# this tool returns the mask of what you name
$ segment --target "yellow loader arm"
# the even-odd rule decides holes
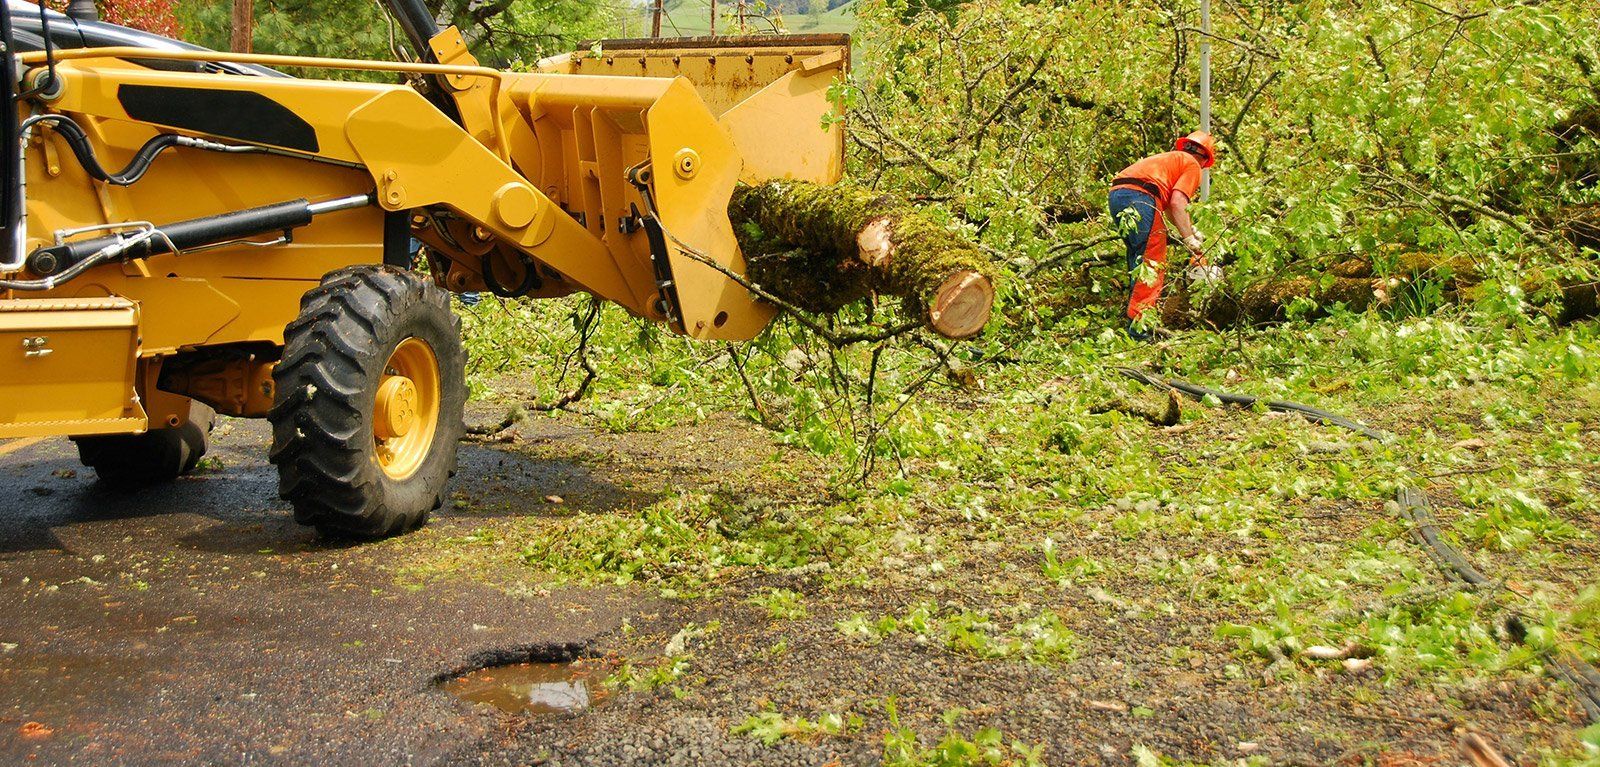
[[[478,66],[452,27],[429,41],[439,64],[405,64],[210,52],[111,48],[56,51],[59,87],[47,102],[50,108],[115,124],[130,121],[230,143],[244,142],[321,161],[360,167],[370,174],[379,207],[409,215],[412,234],[431,247],[435,277],[450,289],[543,297],[585,290],[696,339],[751,339],[769,322],[775,311],[699,256],[740,275],[745,269],[726,211],[735,184],[779,178],[832,183],[842,175],[843,139],[826,92],[848,65],[848,37],[836,36],[598,42],[588,51],[541,61],[537,72],[513,73]],[[124,58],[231,62],[414,72],[435,78],[449,89],[457,120],[412,87],[343,82],[173,73],[126,66]],[[195,116],[209,103],[236,106],[250,100],[300,130],[242,136]],[[42,65],[43,54],[24,54],[24,65]]]

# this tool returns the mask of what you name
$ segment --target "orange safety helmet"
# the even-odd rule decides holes
[[[1215,164],[1215,149],[1214,140],[1211,134],[1205,131],[1196,131],[1186,136],[1178,139],[1175,145],[1175,151],[1197,151],[1201,158],[1201,167],[1210,168]]]

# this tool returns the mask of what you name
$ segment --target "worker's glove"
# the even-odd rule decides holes
[[[1183,238],[1183,243],[1190,253],[1197,256],[1203,253],[1203,236],[1197,229],[1190,236]]]
[[[1187,278],[1193,283],[1202,284],[1216,284],[1222,282],[1223,272],[1221,266],[1209,265],[1196,265],[1188,268],[1185,273]]]

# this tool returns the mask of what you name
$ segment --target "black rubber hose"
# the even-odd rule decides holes
[[[0,56],[0,78],[5,95],[0,107],[6,111],[0,118],[0,159],[5,170],[0,175],[0,221],[5,231],[0,236],[0,262],[9,263],[15,259],[20,260],[23,254],[15,251],[20,245],[16,233],[22,219],[24,201],[21,196],[22,172],[21,155],[17,148],[21,130],[16,103],[16,90],[18,75],[15,69],[16,60],[10,55]],[[0,41],[8,52],[16,49],[9,10],[0,15]]]
[[[518,257],[525,270],[523,280],[514,288],[508,288],[499,282],[493,271],[493,258],[495,251],[491,250],[480,258],[480,267],[483,280],[490,293],[502,298],[514,298],[526,295],[531,291],[540,287],[541,283],[537,275],[536,265],[525,254],[517,253]]]
[[[1600,722],[1600,675],[1594,668],[1582,659],[1567,653],[1562,653],[1554,659],[1553,664],[1559,675],[1568,681],[1569,685],[1579,692],[1579,700],[1591,722]]]
[[[149,169],[157,155],[164,150],[179,143],[181,137],[175,134],[161,134],[152,138],[140,147],[126,167],[115,173],[107,172],[99,161],[85,131],[74,121],[65,116],[52,114],[31,118],[30,123],[48,122],[53,124],[60,135],[65,139],[76,158],[89,175],[98,180],[120,186],[129,186],[137,182]]]
[[[1172,388],[1200,401],[1209,395],[1225,403],[1248,408],[1253,407],[1262,400],[1255,396],[1232,393],[1201,386],[1178,379],[1168,379],[1135,368],[1119,367],[1117,371],[1124,375],[1152,386]],[[1342,427],[1383,443],[1390,439],[1389,435],[1348,418],[1300,403],[1268,400],[1264,402],[1265,407],[1272,411],[1298,413],[1315,422]]]
[[[1448,577],[1473,586],[1490,585],[1492,581],[1467,560],[1461,552],[1442,538],[1427,495],[1415,487],[1402,487],[1397,491],[1396,502],[1403,516],[1412,523],[1410,532],[1413,536]]]

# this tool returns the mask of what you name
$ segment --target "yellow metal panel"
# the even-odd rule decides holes
[[[121,298],[92,298],[84,299],[0,299],[0,438],[30,436],[136,433],[145,429],[146,418],[135,391],[135,369],[138,350],[139,313],[136,304]]]
[[[726,212],[742,163],[731,139],[703,107],[692,85],[679,78],[649,110],[649,132],[655,195],[663,227],[706,257],[742,275],[746,268]],[[684,332],[695,338],[741,340],[752,338],[768,324],[777,311],[770,304],[760,303],[744,288],[716,270],[684,254],[681,247],[669,241],[668,248],[684,322]],[[687,161],[692,159],[692,172],[686,172]]]
[[[820,56],[833,57],[847,67],[849,59],[850,37],[842,34],[626,39],[601,40],[583,44],[587,50],[543,60],[538,63],[539,70],[553,73],[645,77],[684,77],[689,79],[713,113],[719,115],[791,72]],[[597,57],[591,51],[596,47],[601,51]]]
[[[347,82],[162,72],[101,65],[90,60],[60,64],[57,71],[65,84],[62,96],[50,105],[64,112],[85,112],[132,122],[118,98],[118,89],[124,85],[141,85],[258,93],[288,108],[310,125],[318,139],[317,156],[354,163],[360,159],[345,138],[344,122],[354,107],[386,92],[402,91],[416,95],[411,89],[400,86]]]
[[[453,75],[467,75],[494,78],[500,75],[498,71],[486,67],[362,60],[200,50],[157,50],[148,48],[111,46],[98,48],[57,49],[49,53],[48,58],[58,62],[94,59],[116,59],[246,63],[275,67],[297,67]],[[21,53],[18,58],[24,65],[42,65],[48,59],[45,51]]]
[[[827,98],[827,88],[840,73],[841,61],[835,58],[827,65],[814,68],[808,73],[803,70],[792,71],[724,113],[719,121],[731,136],[745,162],[741,180],[752,185],[775,179],[803,180],[821,184],[832,184],[843,178],[844,134],[838,121],[823,127],[822,116],[833,114],[834,107]]]
[[[52,131],[34,140],[28,154],[29,230],[35,245],[48,241],[55,230],[119,221],[144,220],[160,224],[301,198],[313,201],[369,192],[373,181],[364,170],[263,154],[225,154],[174,147],[163,152],[140,181],[129,188],[94,182],[71,156],[63,139]],[[295,231],[294,243],[267,248],[236,246],[148,259],[150,273],[190,276],[251,276],[267,278],[316,279],[327,272],[349,264],[380,261],[381,212],[370,208],[338,212],[317,219],[314,225]],[[125,165],[139,147],[158,133],[154,127],[113,118],[122,111],[115,101],[84,99],[72,116],[88,132],[102,163],[113,168]],[[52,174],[41,147],[54,147],[64,158]],[[94,274],[119,271],[108,267]]]
[[[149,278],[93,280],[87,276],[60,287],[57,291],[83,297],[116,295],[143,306],[141,351],[146,355],[172,353],[183,347],[195,346],[210,342],[225,327],[241,316],[241,300],[250,304],[258,311],[271,308],[272,321],[283,319],[284,307],[280,304],[275,306],[263,300],[270,294],[253,291],[237,297],[230,297],[217,289],[222,280],[153,277]],[[242,338],[230,338],[226,340],[258,340],[245,331]],[[307,290],[313,283],[296,283]],[[279,336],[285,320],[277,326]]]

